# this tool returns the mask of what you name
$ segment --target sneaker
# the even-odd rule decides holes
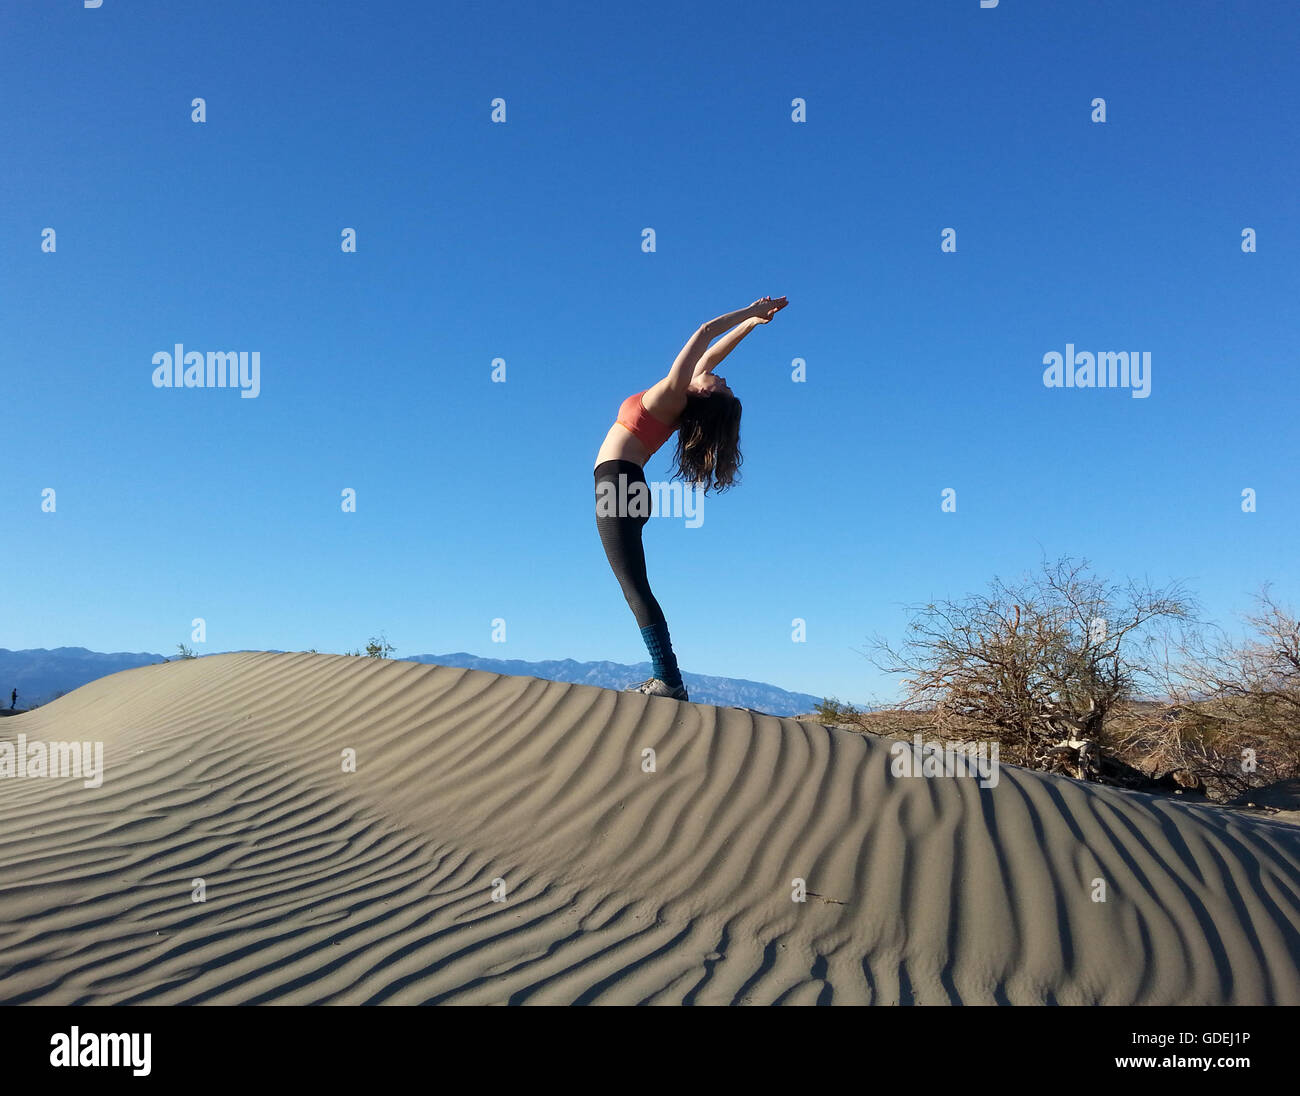
[[[684,684],[677,687],[672,687],[660,679],[652,678],[636,685],[629,686],[625,691],[632,692],[638,692],[653,696],[661,696],[682,701],[688,700],[688,693]]]

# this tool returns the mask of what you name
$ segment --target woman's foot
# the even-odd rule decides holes
[[[651,678],[644,682],[627,687],[626,692],[638,692],[653,696],[662,696],[682,701],[688,701],[688,694],[684,684],[674,688],[658,678]]]

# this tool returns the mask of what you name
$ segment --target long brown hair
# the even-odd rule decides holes
[[[739,429],[742,411],[741,402],[733,395],[719,390],[707,395],[687,393],[687,405],[679,417],[673,476],[703,487],[706,495],[711,488],[721,492],[732,486],[737,480],[742,458],[739,448]]]

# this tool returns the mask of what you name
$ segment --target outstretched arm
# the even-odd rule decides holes
[[[694,377],[711,372],[719,365],[747,334],[762,322],[756,316],[752,316],[733,327],[722,339],[706,350],[697,363],[693,372]]]
[[[699,327],[679,353],[665,379],[670,390],[684,399],[688,388],[696,373],[696,369],[713,339],[744,321],[754,318],[763,323],[786,304],[784,297],[777,299],[763,298],[747,307],[716,318]]]

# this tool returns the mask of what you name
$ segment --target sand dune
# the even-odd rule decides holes
[[[0,779],[0,1002],[83,1003],[1249,1003],[1300,1003],[1300,827],[1003,768],[998,786],[982,791],[972,779],[904,779],[890,775],[887,743],[807,723],[535,679],[341,656],[248,653],[144,667],[94,682],[48,706],[0,723],[0,741],[102,740],[106,777],[97,789],[77,779]],[[807,880],[808,901],[791,901],[793,878]],[[657,772],[643,772],[644,749],[657,752]],[[344,773],[341,758],[355,749],[358,771]],[[1107,901],[1093,902],[1094,879],[1105,880]],[[195,878],[204,880],[206,902],[191,901]],[[492,901],[494,879],[504,881],[505,902]]]

